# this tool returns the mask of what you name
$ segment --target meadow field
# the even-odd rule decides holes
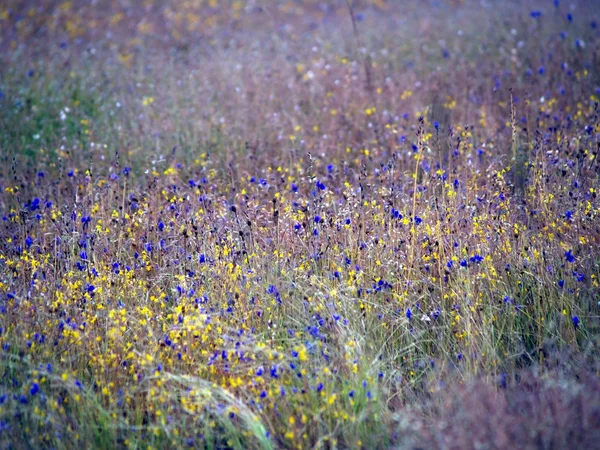
[[[155,449],[178,448],[223,449],[600,449],[600,4],[595,0],[280,0],[99,0],[95,1],[3,0],[0,5],[0,449]]]

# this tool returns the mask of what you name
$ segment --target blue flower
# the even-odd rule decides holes
[[[573,326],[576,328],[578,328],[580,321],[579,317],[576,315],[575,314],[572,318]]]
[[[569,251],[565,252],[565,257],[569,263],[573,263],[575,260],[575,258],[572,253],[570,249]]]
[[[470,259],[470,261],[478,264],[481,263],[484,259],[481,255],[477,254],[474,254]]]

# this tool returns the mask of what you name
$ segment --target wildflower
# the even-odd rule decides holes
[[[40,390],[39,384],[35,382],[33,382],[31,387],[30,390],[30,394],[31,396],[35,396]]]
[[[580,320],[578,316],[577,315],[573,315],[572,318],[573,327],[578,328],[579,324],[580,324]]]
[[[569,263],[573,263],[575,261],[575,257],[573,255],[571,250],[570,250],[566,252],[565,253],[565,257]]]
[[[470,259],[470,261],[477,264],[481,263],[484,259],[481,255],[477,254],[474,254]]]

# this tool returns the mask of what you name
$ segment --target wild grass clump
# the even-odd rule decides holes
[[[0,217],[0,444],[7,448],[515,448],[583,448],[593,445],[600,429],[598,375],[600,212],[598,27],[593,2],[456,2],[365,2],[345,2],[156,2],[108,3],[97,8],[80,2],[11,2],[0,10]]]

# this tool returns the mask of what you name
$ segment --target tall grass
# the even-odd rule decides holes
[[[278,2],[258,6],[252,2],[118,3],[99,6],[49,2],[15,2],[1,12],[0,126],[2,239],[0,249],[0,443],[7,448],[182,448],[511,448],[516,438],[528,448],[585,447],[599,427],[597,382],[599,230],[598,35],[592,2],[575,2],[575,10],[545,2]],[[466,427],[488,430],[466,440]]]

